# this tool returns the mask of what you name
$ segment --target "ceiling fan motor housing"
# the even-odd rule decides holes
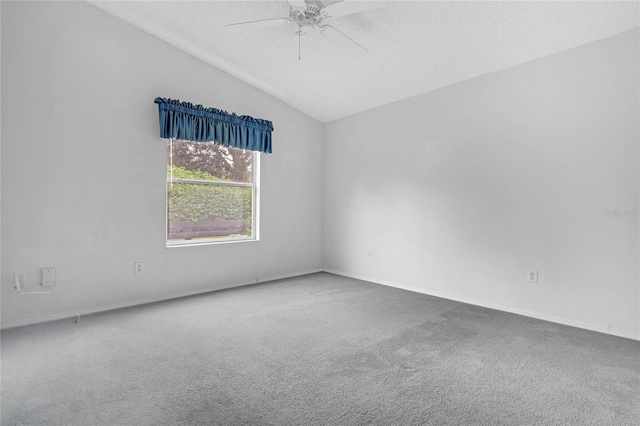
[[[321,9],[314,5],[307,4],[304,8],[291,8],[290,15],[290,19],[296,24],[300,26],[313,27],[319,25],[322,21],[324,17],[321,11]]]

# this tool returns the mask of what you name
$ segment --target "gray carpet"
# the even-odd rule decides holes
[[[640,425],[640,342],[610,336],[323,273],[305,276],[84,317],[78,326],[69,320],[3,331],[1,336],[2,424],[9,425]]]

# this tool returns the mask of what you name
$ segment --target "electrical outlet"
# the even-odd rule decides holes
[[[536,270],[530,270],[528,271],[527,282],[530,283],[538,283],[538,271]]]
[[[15,274],[14,277],[14,288],[19,291],[23,289],[26,285],[26,281],[25,274]]]
[[[140,274],[144,272],[144,266],[142,262],[136,262],[138,263],[134,263],[134,273],[136,274]]]
[[[372,259],[373,257],[373,249],[369,248],[367,251],[367,258]]]

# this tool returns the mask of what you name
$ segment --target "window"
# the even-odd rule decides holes
[[[257,203],[258,197],[258,164],[259,156],[256,152],[218,145],[211,142],[192,142],[169,138],[167,144],[167,246],[206,244],[221,242],[258,240],[258,231]]]

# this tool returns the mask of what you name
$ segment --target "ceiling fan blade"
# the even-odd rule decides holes
[[[249,30],[279,26],[287,24],[291,22],[289,18],[274,18],[268,19],[231,24],[225,25],[225,31],[238,31]]]
[[[336,45],[355,58],[361,58],[365,56],[368,52],[368,50],[341,32],[334,28],[330,26],[323,26],[322,29],[322,34],[328,38]]]
[[[306,2],[303,0],[289,0],[289,3],[292,7],[297,8],[305,8],[306,6]]]
[[[322,10],[330,17],[337,17],[379,8],[385,5],[387,1],[355,1],[343,0],[327,6]]]

